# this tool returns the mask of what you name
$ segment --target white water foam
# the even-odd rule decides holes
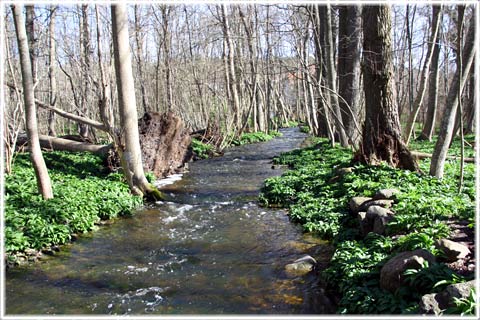
[[[158,188],[168,185],[172,184],[177,181],[181,180],[183,176],[184,175],[180,173],[178,174],[174,174],[163,179],[157,180],[154,183],[154,185]]]

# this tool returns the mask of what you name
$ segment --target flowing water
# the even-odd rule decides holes
[[[332,307],[313,273],[303,276],[293,276],[285,273],[285,266],[309,251],[317,259],[327,260],[328,246],[311,235],[302,234],[300,227],[290,222],[283,210],[262,208],[257,205],[258,192],[264,179],[281,173],[281,169],[272,169],[271,158],[275,155],[298,147],[306,136],[295,129],[285,129],[282,136],[271,141],[228,149],[223,157],[199,161],[190,164],[190,170],[182,179],[162,188],[172,201],[160,202],[138,211],[132,217],[124,218],[78,239],[75,243],[64,247],[55,257],[29,266],[8,270],[6,274],[6,314],[291,314],[332,313]]]

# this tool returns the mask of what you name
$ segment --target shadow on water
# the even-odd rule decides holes
[[[55,258],[27,267],[9,270],[6,277],[6,300],[7,314],[297,314],[330,313],[334,311],[314,272],[304,276],[290,276],[285,271],[285,266],[308,252],[321,263],[328,260],[330,249],[328,245],[315,237],[303,234],[300,227],[289,222],[285,211],[262,208],[257,205],[256,199],[263,180],[273,175],[280,175],[281,170],[271,170],[271,158],[279,153],[298,147],[306,136],[295,129],[285,129],[282,136],[269,142],[232,148],[226,151],[224,157],[199,161],[190,164],[190,171],[180,180],[162,189],[173,201],[160,202],[140,210],[134,215],[102,228],[66,247]]]

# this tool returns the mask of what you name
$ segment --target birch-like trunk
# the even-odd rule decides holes
[[[12,12],[13,12],[21,65],[23,89],[24,100],[26,119],[26,128],[30,152],[30,156],[34,169],[39,193],[46,199],[53,198],[53,192],[49,175],[41,150],[39,141],[34,90],[34,86],[27,35],[25,27],[25,21],[23,17],[23,9],[21,5],[12,5]]]
[[[434,176],[438,178],[442,178],[444,174],[444,166],[450,144],[453,134],[459,101],[467,80],[469,76],[469,72],[474,60],[475,52],[475,22],[473,19],[470,24],[464,46],[462,51],[463,51],[461,67],[457,67],[452,83],[449,90],[446,106],[442,119],[440,130],[433,154],[430,169],[430,175]]]

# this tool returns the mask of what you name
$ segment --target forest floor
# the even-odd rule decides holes
[[[474,164],[465,164],[463,187],[459,193],[460,160],[448,160],[445,166],[445,177],[441,180],[427,175],[430,164],[430,158],[420,160],[419,164],[423,174],[391,168],[385,165],[369,166],[352,162],[352,151],[341,147],[332,147],[325,139],[311,138],[310,147],[286,153],[275,159],[274,163],[288,166],[288,170],[280,177],[274,177],[266,180],[259,200],[265,205],[287,207],[291,220],[301,224],[305,231],[316,233],[325,239],[329,239],[336,248],[328,267],[320,273],[334,295],[339,295],[338,312],[356,314],[384,314],[417,313],[421,295],[442,291],[449,284],[468,281],[473,278],[476,264],[474,236],[475,220],[475,191]],[[403,283],[399,289],[393,292],[382,289],[380,275],[383,265],[401,252],[424,249],[436,257],[436,262],[405,274]],[[400,192],[388,204],[393,216],[379,233],[368,232],[359,213],[352,212],[351,202],[354,197],[373,197],[380,189],[396,189]],[[448,239],[468,246],[471,254],[452,263],[446,262],[444,252],[435,245],[438,239]],[[415,141],[410,146],[411,150],[431,153],[434,146],[433,142]],[[456,139],[452,144],[449,154],[459,156],[460,144]],[[474,148],[465,147],[466,157],[474,157]],[[469,141],[474,139],[474,135],[465,137]]]

